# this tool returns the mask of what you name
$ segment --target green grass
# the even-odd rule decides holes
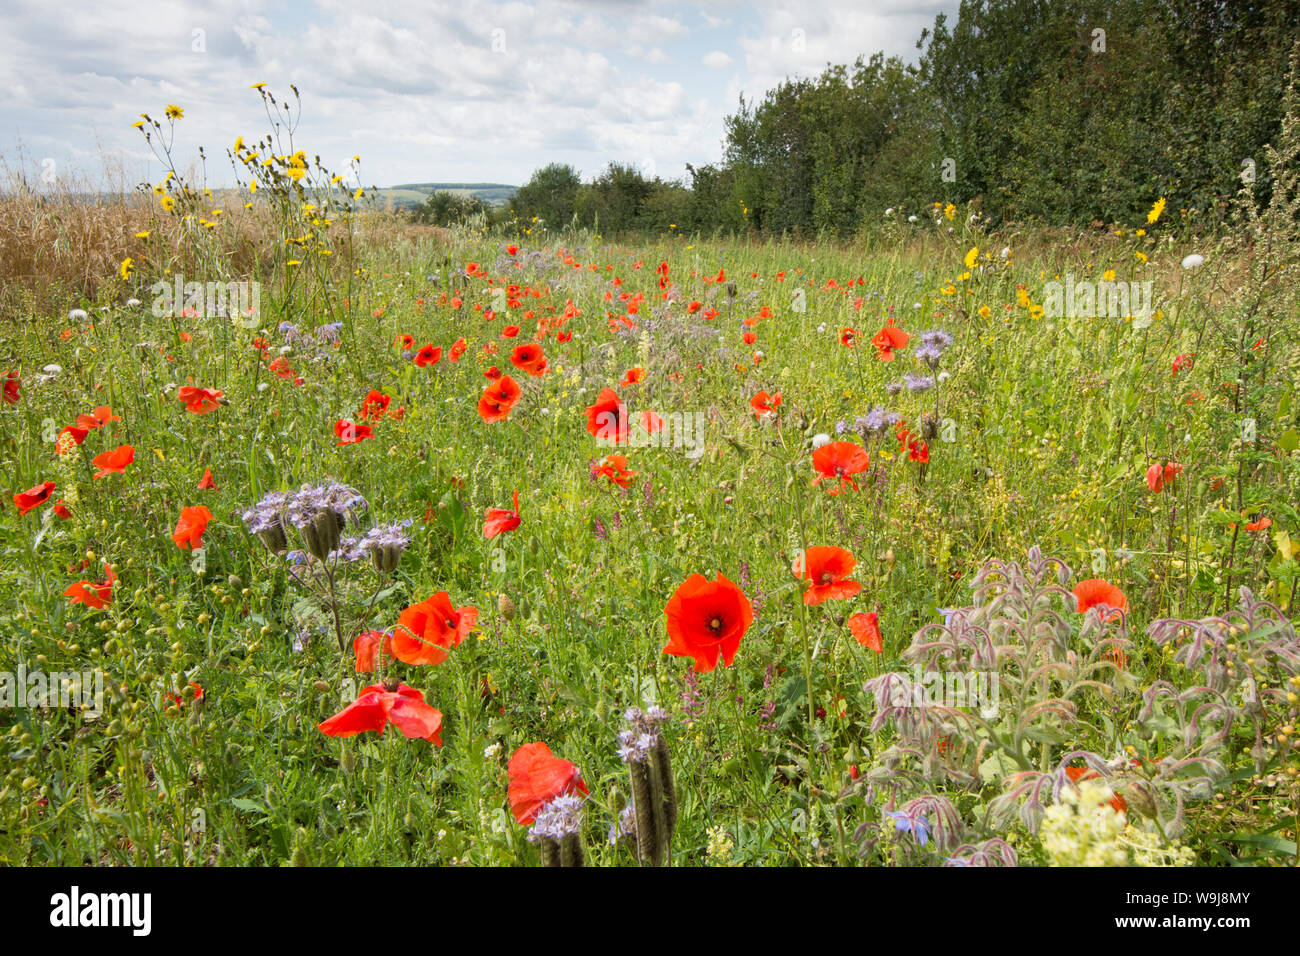
[[[891,791],[865,784],[897,736],[891,725],[875,729],[866,680],[899,669],[914,632],[971,601],[969,583],[986,559],[1022,560],[1033,544],[1071,564],[1074,579],[1106,577],[1130,600],[1126,671],[1105,670],[1074,722],[1054,723],[1032,750],[1052,766],[1073,749],[1156,758],[1180,754],[1180,727],[1140,732],[1141,690],[1157,679],[1192,687],[1197,678],[1145,635],[1151,620],[1222,613],[1241,584],[1289,610],[1298,540],[1294,326],[1260,320],[1261,349],[1239,348],[1240,312],[1210,302],[1215,264],[1183,274],[1169,249],[1136,266],[1131,238],[1103,244],[1075,277],[1157,275],[1162,312],[1146,330],[1119,319],[1047,319],[1016,303],[1019,284],[1037,304],[1053,260],[1001,263],[993,238],[932,233],[922,249],[679,239],[608,245],[589,236],[506,255],[504,239],[458,235],[452,248],[408,244],[363,249],[363,271],[328,311],[304,291],[284,300],[265,294],[262,326],[247,330],[225,319],[170,319],[112,301],[89,321],[44,315],[39,326],[0,331],[0,353],[24,378],[20,403],[0,405],[0,463],[9,495],[50,479],[74,516],[0,514],[1,663],[8,669],[104,670],[110,692],[101,718],[37,709],[0,710],[0,861],[34,864],[521,864],[537,855],[508,813],[506,761],[518,746],[538,739],[579,767],[593,795],[585,811],[590,864],[633,864],[635,854],[604,839],[630,789],[616,743],[622,709],[657,701],[673,714],[667,731],[681,804],[672,860],[680,864],[942,863],[934,842],[919,848],[880,814]],[[265,493],[330,479],[354,485],[370,503],[364,523],[413,519],[412,540],[391,582],[361,562],[343,584],[345,626],[391,628],[404,608],[441,590],[480,611],[479,629],[436,667],[395,666],[444,715],[443,748],[388,732],[338,741],[316,730],[367,682],[340,654],[329,622],[286,582],[285,562],[265,550],[238,517]],[[1202,863],[1294,861],[1297,751],[1285,741],[1295,697],[1272,710],[1259,767],[1244,722],[1229,737],[1222,780],[1189,807],[1181,840]],[[689,660],[665,655],[664,605],[687,576],[719,572],[743,586],[756,611],[733,664],[688,682]],[[633,447],[628,490],[591,477],[592,464],[608,453],[587,431],[584,408],[612,386],[634,411],[706,413],[706,452]],[[877,403],[901,413],[915,430],[927,412],[939,424],[924,471],[886,432],[857,491],[835,496],[810,485],[815,434],[856,440],[851,423]],[[998,773],[968,788],[938,782],[893,796],[949,795],[973,842],[1003,834],[1027,864],[1049,859],[1022,823],[990,828],[985,810],[1003,788]],[[857,558],[858,597],[805,608],[790,563],[802,545],[844,546]],[[287,358],[303,385],[270,375],[253,338],[284,346],[283,320],[308,331],[343,315],[337,348],[296,345]],[[509,366],[510,347],[572,300],[571,341],[542,340],[550,370],[538,380]],[[937,327],[953,334],[935,390],[889,396],[885,386],[915,372],[916,334]],[[374,438],[338,448],[333,423],[354,416],[370,388],[389,394],[406,415],[374,423]],[[484,424],[475,407],[493,363],[519,381],[524,395],[507,422]],[[61,458],[49,436],[100,404],[122,417]],[[112,604],[100,611],[69,604],[62,591],[77,579],[100,580],[104,560],[117,568]],[[211,508],[202,564],[170,539],[182,507]],[[479,533],[485,507],[508,507],[517,488],[523,525],[489,542]],[[222,389],[229,404],[203,416],[186,413],[174,387],[187,384]],[[886,364],[869,344],[891,311],[913,341]],[[878,612],[885,653],[860,647],[842,621],[857,611]],[[137,451],[125,474],[92,479],[91,457],[126,443]],[[393,343],[402,333],[444,347],[440,364],[418,369]],[[1157,496],[1144,481],[1149,464],[1181,462],[1185,475]],[[625,314],[619,294],[645,295],[629,335],[612,333],[606,313]],[[500,282],[539,290],[488,323],[476,307],[501,309]],[[756,421],[749,398],[780,390],[779,423]],[[476,262],[498,283],[449,276],[443,259]],[[666,260],[680,300],[665,307],[654,268]],[[203,687],[202,704],[167,702],[192,680]],[[462,335],[470,350],[454,365],[444,351]],[[740,322],[765,308],[750,347]],[[1195,367],[1172,375],[1174,357],[1194,351]],[[618,385],[631,367],[647,370],[642,385]],[[1257,443],[1240,441],[1245,417],[1256,419]],[[1089,652],[1071,607],[1072,647]],[[1230,529],[1267,515],[1267,531]],[[63,372],[38,385],[34,378],[51,362]],[[860,333],[855,348],[839,344],[844,327]],[[981,249],[978,269],[962,265],[971,246]],[[209,467],[218,490],[196,490]],[[693,300],[720,314],[686,313]]]

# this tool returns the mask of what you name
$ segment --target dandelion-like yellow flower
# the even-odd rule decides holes
[[[173,105],[168,105],[165,110],[166,117],[173,120],[183,118],[183,110],[179,106]]]
[[[1166,205],[1166,201],[1165,197],[1160,197],[1154,204],[1147,217],[1147,222],[1151,224],[1155,223],[1159,218],[1163,211]]]

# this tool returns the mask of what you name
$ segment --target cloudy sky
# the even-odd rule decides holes
[[[403,182],[486,181],[519,184],[546,161],[569,162],[589,178],[611,160],[630,162],[667,179],[684,175],[684,165],[714,162],[720,157],[724,117],[735,110],[739,95],[757,96],[789,75],[814,75],[826,66],[880,50],[915,62],[915,40],[941,10],[953,16],[958,0],[722,0],[692,4],[604,0],[452,0],[222,0],[166,2],[6,0],[0,14],[0,157],[5,164],[96,177],[120,168],[129,184],[158,177],[159,165],[132,124],[143,111],[160,118],[167,103],[183,107],[175,151],[188,161],[205,145],[213,186],[231,181],[225,151],[237,135],[256,140],[268,127],[259,96],[249,85],[264,81],[278,96],[297,84],[305,107],[295,143],[340,172],[354,153],[362,156],[362,181],[388,187]]]

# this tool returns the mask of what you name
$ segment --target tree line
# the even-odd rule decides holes
[[[554,231],[574,224],[608,233],[640,231],[727,232],[843,236],[876,226],[888,215],[918,214],[935,202],[976,203],[986,218],[1076,226],[1136,221],[1159,195],[1208,224],[1218,221],[1244,180],[1253,180],[1265,202],[1271,187],[1261,148],[1278,137],[1290,52],[1300,40],[1300,0],[963,0],[954,21],[941,14],[919,37],[916,65],[878,53],[827,68],[817,77],[787,79],[756,102],[742,100],[727,120],[720,162],[687,168],[687,178],[668,181],[616,161],[586,182],[572,166],[554,163],[537,170],[507,209],[476,212]]]

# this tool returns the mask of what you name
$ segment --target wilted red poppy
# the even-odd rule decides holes
[[[1100,775],[1090,767],[1066,767],[1066,773],[1070,780],[1077,783],[1081,780],[1099,779]],[[1127,804],[1124,798],[1118,794],[1114,794],[1108,804],[1118,813],[1127,813]]]
[[[130,445],[123,445],[113,450],[104,452],[94,458],[91,463],[100,470],[94,474],[93,479],[98,479],[111,473],[124,474],[126,468],[134,459],[134,448]]]
[[[485,521],[483,527],[483,535],[486,540],[519,527],[521,523],[521,518],[519,512],[519,494],[517,490],[513,494],[514,511],[497,508],[487,508],[485,512]]]
[[[872,343],[877,349],[879,359],[883,361],[890,361],[894,359],[893,350],[905,348],[909,341],[909,335],[900,329],[894,327],[892,316],[883,328],[872,338]]]
[[[860,582],[846,580],[856,566],[856,560],[850,552],[843,548],[832,546],[814,546],[806,549],[800,560],[796,561],[795,573],[813,583],[803,594],[804,604],[817,605],[829,599],[849,599],[861,591]]]
[[[220,390],[202,388],[191,386],[183,386],[178,390],[177,399],[185,405],[187,411],[197,414],[206,414],[229,402],[224,400],[224,393]]]
[[[391,402],[391,397],[373,389],[367,395],[357,415],[362,419],[371,419],[378,420],[383,418],[388,409]]]
[[[18,372],[14,370],[8,370],[3,377],[3,390],[2,392],[4,401],[9,404],[15,404],[19,401],[21,381]]]
[[[1115,609],[1103,613],[1103,620],[1112,620],[1118,618],[1120,611],[1127,611],[1128,607],[1127,598],[1119,588],[1103,579],[1095,578],[1082,581],[1071,591],[1077,600],[1077,612],[1084,613],[1094,607],[1104,607]]]
[[[878,616],[876,612],[868,612],[851,615],[847,622],[852,634],[859,644],[877,653],[883,653],[883,641],[878,622]]]
[[[70,585],[62,594],[69,598],[69,604],[84,603],[87,607],[100,610],[112,602],[112,589],[117,577],[110,565],[105,564],[106,579],[98,584],[83,580]]]
[[[210,468],[205,470],[204,474],[197,487],[200,490],[217,490]]]
[[[814,451],[811,462],[818,475],[811,481],[814,485],[825,479],[831,479],[839,482],[828,490],[833,494],[837,494],[846,486],[857,490],[858,486],[850,476],[866,471],[870,464],[869,456],[861,446],[850,442],[836,441],[824,445]]]
[[[382,735],[387,725],[391,724],[408,738],[426,739],[437,746],[442,746],[441,733],[442,713],[426,703],[422,693],[406,685],[394,683],[392,687],[381,684],[364,687],[356,700],[338,713],[322,722],[318,729],[327,736],[348,737],[367,731],[374,731]]]
[[[776,410],[782,403],[782,396],[780,392],[770,395],[763,390],[754,395],[751,401],[751,406],[757,418],[762,419],[766,417],[775,416]]]
[[[511,361],[514,366],[534,377],[540,377],[547,371],[547,362],[541,346],[537,342],[524,345],[517,346],[512,350]]]
[[[23,516],[46,502],[56,487],[56,483],[52,481],[46,481],[41,484],[14,495],[13,499],[18,509],[19,516]]]
[[[392,636],[383,632],[372,630],[368,630],[358,635],[354,641],[355,665],[355,673],[372,673],[375,669],[375,656],[382,646],[382,654],[388,659],[392,660]]]
[[[336,443],[336,447],[345,445],[356,444],[373,436],[373,430],[370,426],[345,419],[341,419],[336,422],[334,429],[335,434],[340,440]]]
[[[491,423],[506,420],[522,395],[521,387],[509,376],[502,376],[485,389],[478,404],[478,411],[484,422]]]
[[[596,403],[586,408],[588,432],[602,442],[615,445],[627,444],[629,423],[627,406],[621,402],[617,394],[611,388],[605,388],[599,393]]]
[[[417,665],[442,663],[447,657],[446,648],[457,647],[477,622],[478,610],[471,606],[453,608],[448,592],[441,591],[428,598],[405,609],[401,614],[394,630],[392,647],[394,656],[407,663]]]
[[[589,791],[578,769],[573,763],[554,756],[545,743],[536,742],[523,745],[516,750],[508,762],[508,797],[513,815],[520,825],[529,825],[535,821],[537,811],[557,797],[576,792],[586,796]]]
[[[184,507],[172,536],[177,546],[183,549],[201,549],[203,545],[202,537],[209,522],[213,516],[207,507],[203,506]]]
[[[442,350],[440,346],[436,347],[431,344],[426,344],[418,351],[413,360],[418,367],[426,367],[433,364],[437,364],[440,360],[442,355]]]
[[[713,582],[698,574],[692,575],[677,589],[665,608],[669,641],[662,651],[667,654],[695,658],[695,672],[704,673],[715,670],[720,656],[725,666],[731,664],[743,636],[754,619],[750,601],[741,589],[719,573]]]

